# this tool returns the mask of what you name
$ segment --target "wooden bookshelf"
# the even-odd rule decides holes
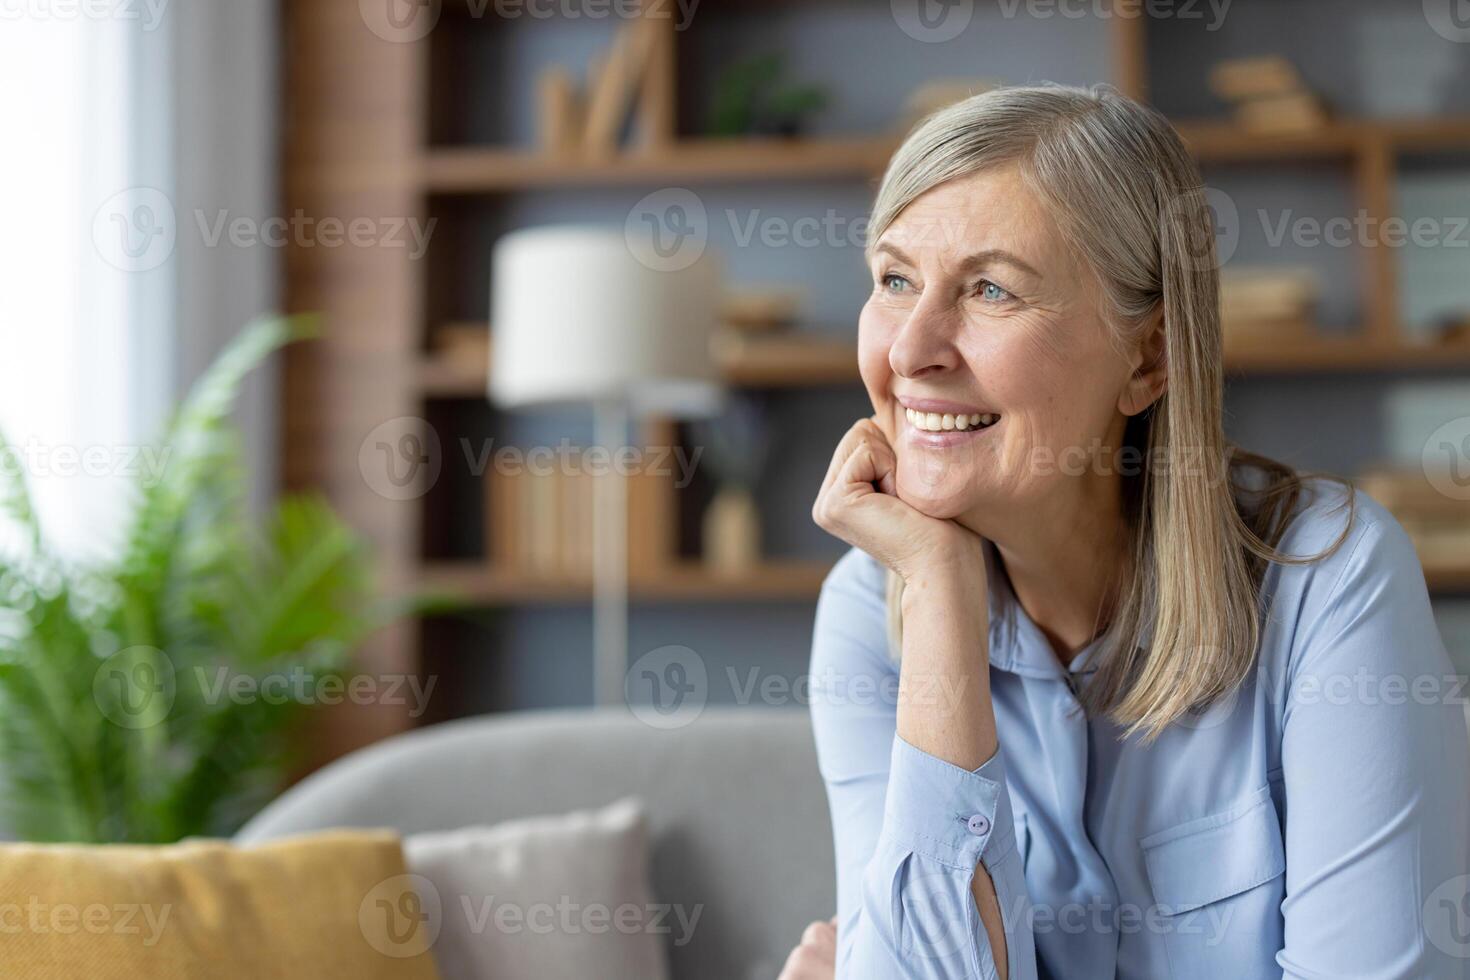
[[[493,14],[469,17],[461,0],[449,0],[434,36],[412,43],[389,43],[365,30],[357,4],[304,0],[283,10],[285,93],[283,208],[319,215],[417,217],[452,215],[424,261],[411,261],[406,250],[290,247],[284,251],[287,309],[323,311],[323,338],[286,352],[283,481],[291,489],[319,488],[354,525],[370,532],[389,587],[443,588],[489,607],[585,602],[591,589],[585,580],[551,579],[489,564],[491,558],[441,562],[425,543],[435,522],[450,527],[465,518],[470,493],[451,494],[442,514],[434,498],[388,499],[365,481],[359,453],[365,434],[390,417],[475,416],[467,401],[486,397],[486,364],[472,357],[423,354],[432,327],[451,319],[485,317],[484,308],[432,307],[438,295],[483,296],[480,230],[451,227],[467,213],[494,224],[520,206],[516,196],[575,189],[800,183],[815,201],[825,189],[874,182],[902,137],[894,131],[811,138],[708,139],[675,132],[673,100],[686,89],[687,50],[672,60],[650,142],[607,156],[551,154],[511,146],[435,143],[436,119],[473,114],[475,98],[501,98],[498,93],[453,92],[451,98],[434,98],[434,71],[458,51],[444,33],[496,30]],[[1339,169],[1349,177],[1353,206],[1379,218],[1393,212],[1393,183],[1404,156],[1470,150],[1470,117],[1385,120],[1341,118],[1307,134],[1255,133],[1227,120],[1187,119],[1176,124],[1201,163],[1238,167],[1305,164]],[[1470,345],[1415,346],[1399,326],[1396,249],[1365,247],[1361,251],[1359,326],[1354,335],[1229,346],[1224,365],[1234,376],[1470,371]],[[660,541],[660,561],[631,572],[634,598],[642,602],[813,601],[829,566],[823,562],[769,561],[739,576],[724,576],[676,557],[679,551]],[[815,339],[800,352],[753,348],[722,363],[722,376],[730,385],[795,389],[858,383],[855,351],[849,341]],[[1148,77],[1149,17],[1134,15],[1107,18],[1113,81],[1127,94],[1145,99],[1171,80]],[[381,637],[367,652],[369,669],[411,673],[420,663],[421,630],[406,623]],[[349,747],[412,724],[405,714],[354,717],[340,747]],[[680,505],[672,487],[663,487],[637,517],[659,522],[671,536]],[[1435,591],[1470,594],[1470,568],[1425,568]],[[674,423],[658,419],[651,445],[674,439]]]

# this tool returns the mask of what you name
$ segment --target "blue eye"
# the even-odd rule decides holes
[[[1011,298],[1011,294],[1007,291],[993,282],[983,281],[981,285],[981,293],[982,297],[988,300],[996,302],[1004,301]]]
[[[894,292],[899,292],[909,285],[908,281],[902,276],[897,274],[887,274],[882,277],[881,282],[883,287],[888,290]]]

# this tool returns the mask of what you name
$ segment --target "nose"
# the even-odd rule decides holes
[[[962,361],[953,341],[953,335],[957,320],[957,311],[939,295],[926,295],[914,308],[894,339],[889,352],[890,366],[894,373],[904,378],[917,378],[953,369]]]

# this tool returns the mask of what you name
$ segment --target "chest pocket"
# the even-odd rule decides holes
[[[1194,980],[1245,980],[1282,975],[1274,955],[1282,946],[1281,902],[1284,896],[1285,851],[1278,817],[1267,786],[1261,788],[1225,810],[1154,833],[1140,840],[1155,907],[1144,922],[1145,930],[1156,927],[1161,933],[1172,976]]]

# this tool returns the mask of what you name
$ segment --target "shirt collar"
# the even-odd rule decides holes
[[[990,613],[989,660],[993,667],[1024,676],[1064,679],[1066,674],[1089,675],[1097,670],[1096,659],[1106,638],[1106,633],[1094,639],[1075,656],[1069,667],[1063,667],[1045,635],[1029,616],[1012,590],[1009,579],[993,543],[985,539],[984,546],[989,594],[988,599]],[[1151,624],[1146,624],[1140,646],[1146,649],[1151,637]]]

